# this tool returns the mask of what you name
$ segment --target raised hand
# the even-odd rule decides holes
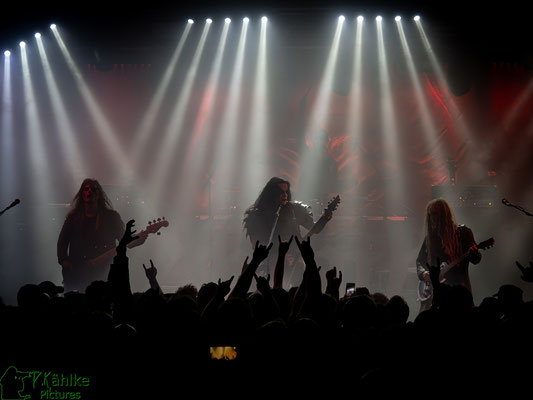
[[[331,282],[332,286],[339,288],[342,282],[342,271],[339,270],[339,275],[337,278],[337,271],[335,265],[334,267],[326,272],[326,277],[328,286]]]
[[[234,278],[234,276],[232,276],[229,280],[223,281],[221,281],[220,277],[218,280],[218,294],[224,297],[228,294],[230,293],[231,288],[231,284]]]
[[[282,241],[280,235],[278,235],[278,240],[279,244],[278,249],[278,253],[280,256],[284,256],[286,255],[288,251],[292,241],[294,237],[292,234],[288,242],[286,242]]]
[[[252,257],[252,261],[257,262],[255,263],[259,264],[268,257],[269,252],[273,245],[273,243],[270,243],[268,247],[264,245],[259,244],[259,241],[256,241],[255,248]]]
[[[151,258],[150,261],[151,267],[149,268],[146,267],[144,263],[143,266],[146,276],[149,280],[152,280],[156,278],[157,273],[157,269],[156,269],[152,260]]]
[[[517,260],[516,263],[517,267],[521,270],[522,274],[521,279],[527,282],[533,282],[533,262],[529,261],[529,267],[525,267],[521,265]]]
[[[327,279],[326,293],[331,295],[337,299],[339,298],[340,291],[340,287],[342,282],[342,271],[339,270],[339,274],[337,278],[337,271],[335,266],[326,272],[326,281]]]
[[[311,246],[310,241],[311,237],[310,236],[307,239],[300,242],[297,236],[296,238],[296,242],[299,249],[306,264],[307,266],[310,262],[314,263],[315,261],[314,256],[314,252]]]
[[[119,243],[119,247],[125,248],[126,246],[135,240],[139,238],[139,236],[134,236],[136,232],[136,230],[132,230],[133,227],[136,221],[132,219],[127,222],[126,227],[124,234]]]
[[[270,274],[268,274],[267,278],[262,277],[258,277],[254,272],[254,277],[256,281],[258,291],[264,294],[270,290],[270,284],[269,286],[270,278]]]

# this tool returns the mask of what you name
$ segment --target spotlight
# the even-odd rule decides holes
[[[34,37],[35,35],[35,38],[39,39],[41,36],[41,34],[37,32],[38,33],[35,33]]]
[[[339,22],[344,22],[345,18],[342,14],[341,16],[338,17]]]
[[[194,20],[192,19],[188,19],[188,24],[193,24],[194,22]]]
[[[362,16],[358,16],[357,19],[358,22],[362,22],[364,19],[364,17]]]
[[[248,17],[244,17],[243,20],[244,23],[249,23],[249,18]]]
[[[396,16],[395,19],[395,21],[400,21],[401,20],[401,16]]]
[[[5,57],[10,57],[11,53],[9,50],[6,50],[4,53]]]
[[[382,17],[381,16],[377,16],[376,19],[376,21],[381,22],[382,21]]]
[[[19,43],[20,47],[24,48],[26,45],[27,44],[23,41],[22,41]]]
[[[225,23],[228,23],[228,25],[231,21],[231,19],[229,18],[225,18]]]
[[[54,30],[56,29],[56,24],[51,24],[50,27],[53,31]]]
[[[418,15],[414,17],[415,22],[416,21],[419,21],[420,20],[420,16]]]
[[[206,21],[206,23],[211,24],[212,23],[212,19],[211,18],[207,18]]]
[[[269,20],[268,19],[266,16],[263,16],[261,19],[262,22],[265,23]]]

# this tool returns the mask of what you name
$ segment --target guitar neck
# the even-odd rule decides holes
[[[470,253],[470,248],[469,250],[451,263],[445,266],[441,271],[440,275],[441,279],[449,270],[466,259],[469,255]],[[490,247],[494,245],[494,238],[490,238],[480,243],[477,246],[478,250],[485,250]]]
[[[306,240],[313,235],[317,233],[320,227],[325,225],[327,222],[326,218],[324,215],[316,222],[315,222],[311,229],[308,231],[304,238],[304,240]]]

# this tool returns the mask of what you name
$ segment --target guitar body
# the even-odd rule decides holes
[[[418,287],[418,298],[417,300],[425,304],[427,303],[431,304],[433,297],[433,286],[431,283],[424,280],[419,280]],[[442,284],[446,283],[446,275],[451,269],[455,267],[466,259],[467,259],[471,251],[469,250],[451,263],[441,263],[440,268],[439,280]],[[476,247],[481,250],[485,250],[493,246],[495,242],[493,237],[479,243]]]
[[[87,285],[94,281],[101,280],[106,281],[109,270],[110,262],[106,264],[104,263],[97,264],[91,260],[76,259],[71,261],[72,265],[71,267],[62,267],[63,284],[65,288],[65,292],[74,291],[85,291]]]
[[[85,291],[86,287],[92,282],[99,280],[107,281],[108,274],[110,266],[116,253],[116,247],[107,248],[103,253],[90,257],[85,256],[75,258],[69,255],[69,260],[72,265],[69,267],[62,267],[63,283],[66,292],[73,291]],[[142,231],[137,234],[140,243],[133,242],[127,247],[134,247],[143,243],[149,234],[154,233],[159,234],[160,229],[169,225],[168,221],[159,219],[159,221],[151,223]]]

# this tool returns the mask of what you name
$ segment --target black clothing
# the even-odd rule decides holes
[[[97,268],[88,266],[83,263],[116,247],[116,241],[121,239],[125,230],[125,226],[119,214],[113,210],[104,210],[94,217],[71,215],[66,218],[59,236],[57,244],[57,256],[60,264],[66,259],[73,264],[72,269],[66,275],[64,267],[64,279],[65,291],[77,290],[84,291],[89,284],[95,280],[107,280],[109,265],[102,266]]]
[[[478,264],[481,259],[481,254],[478,250],[473,252],[463,261],[448,271],[444,278],[446,279],[445,283],[449,285],[460,285],[466,287],[471,293],[472,291],[468,270],[469,263]],[[476,243],[471,229],[463,225],[459,225],[456,232],[459,237],[461,255],[467,252]],[[425,239],[420,250],[416,261],[417,275],[420,280],[425,280],[422,276],[424,272],[428,270],[426,263],[428,262],[427,257],[427,251]],[[454,261],[443,250],[438,253],[433,255],[434,259],[430,261],[431,265],[437,266],[437,256],[439,259],[440,263],[449,263]],[[429,308],[422,305],[422,309]]]
[[[308,230],[312,228],[314,223],[311,207],[297,201],[291,201],[281,208],[279,217],[271,239],[273,244],[268,257],[262,264],[257,274],[264,274],[268,273],[273,274],[278,254],[278,234],[282,241],[288,241],[292,235],[302,241],[302,236],[300,230],[300,225]],[[246,213],[243,223],[246,234],[250,239],[254,246],[257,239],[261,244],[268,245],[273,227],[276,220],[276,210],[270,212],[266,212],[257,208],[251,207]],[[292,285],[299,283],[299,279],[303,272],[295,269],[301,269],[296,265],[299,258],[299,252],[295,243],[293,243],[287,255],[287,259],[292,259],[294,263],[286,263],[285,275]]]
[[[292,234],[302,240],[299,226],[303,226],[309,230],[314,224],[312,211],[310,207],[300,202],[295,201],[291,201],[281,208],[276,227],[272,236],[272,240],[276,245],[280,234],[281,240],[285,241],[289,240]],[[250,208],[247,212],[243,223],[246,234],[254,244],[258,239],[261,244],[268,245],[272,229],[275,222],[275,211],[268,213],[256,208]]]

